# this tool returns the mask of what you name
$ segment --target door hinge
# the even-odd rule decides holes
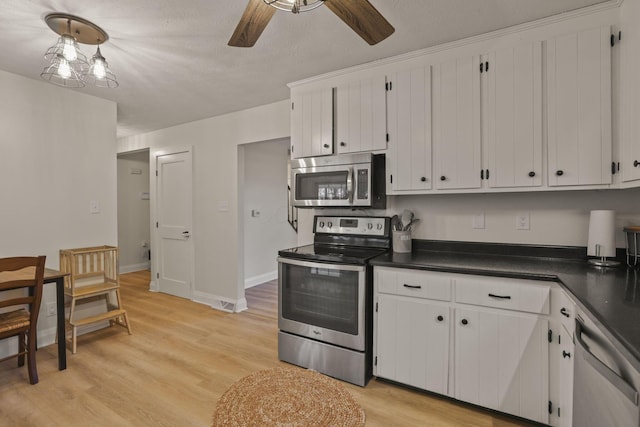
[[[552,402],[550,401],[548,401],[548,413],[551,414],[553,413]]]
[[[552,341],[552,331],[550,328],[548,331],[548,342],[551,343]]]
[[[377,366],[378,359],[377,355],[374,360],[374,365]]]

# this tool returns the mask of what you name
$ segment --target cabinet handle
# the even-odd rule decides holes
[[[563,358],[571,358],[571,353],[569,352],[567,352],[563,350],[562,353]]]
[[[557,170],[556,173],[557,176],[562,176],[564,174],[563,170]]]
[[[528,176],[531,177],[535,177],[536,175],[537,174],[533,171],[532,171],[528,173]]]
[[[445,176],[441,176],[440,179],[441,181],[445,181],[446,179],[446,177]]]
[[[640,161],[636,160],[635,160],[633,164],[634,166],[635,167],[636,167],[640,166]]]
[[[442,315],[438,315],[437,317],[437,321],[440,322],[441,322],[445,319],[444,318]]]
[[[566,308],[564,307],[563,306],[560,310],[560,312],[563,316],[568,317],[570,317],[570,314],[568,313]]]
[[[421,177],[421,182],[426,182],[427,178],[426,180],[426,177]]]
[[[461,321],[462,326],[463,325],[467,325],[469,323],[468,320],[463,318]]]
[[[419,285],[414,285],[404,284],[403,286],[410,289],[420,289],[423,288]]]
[[[511,296],[507,295],[497,295],[490,293],[489,292],[488,296],[493,298],[502,299],[511,299]]]
[[[341,143],[340,141],[340,146],[344,147],[345,145],[346,147],[346,144],[343,140]]]
[[[323,147],[328,149],[330,147],[329,144],[324,144]]]

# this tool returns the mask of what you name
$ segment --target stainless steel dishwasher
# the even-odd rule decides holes
[[[574,378],[573,426],[586,427],[640,427],[640,413],[638,404],[639,396],[637,391],[640,386],[640,374],[621,354],[587,316],[580,312],[576,317],[574,341],[575,345]]]

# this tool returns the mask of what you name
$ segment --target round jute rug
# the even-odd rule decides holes
[[[336,380],[313,371],[297,368],[276,368],[257,372],[243,378],[231,386],[219,400],[213,416],[213,427],[249,427],[254,426],[265,427],[269,426],[304,427],[315,426],[338,427],[362,427],[365,422],[365,415],[363,410],[344,387]]]

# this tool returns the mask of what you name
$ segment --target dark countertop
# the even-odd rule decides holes
[[[510,245],[455,242],[419,241],[413,240],[414,251],[408,254],[390,253],[374,258],[371,265],[429,270],[445,272],[552,281],[558,282],[601,329],[636,369],[640,370],[640,270],[627,268],[624,262],[618,268],[598,268],[587,263],[586,249],[577,247],[552,247],[524,245]]]

